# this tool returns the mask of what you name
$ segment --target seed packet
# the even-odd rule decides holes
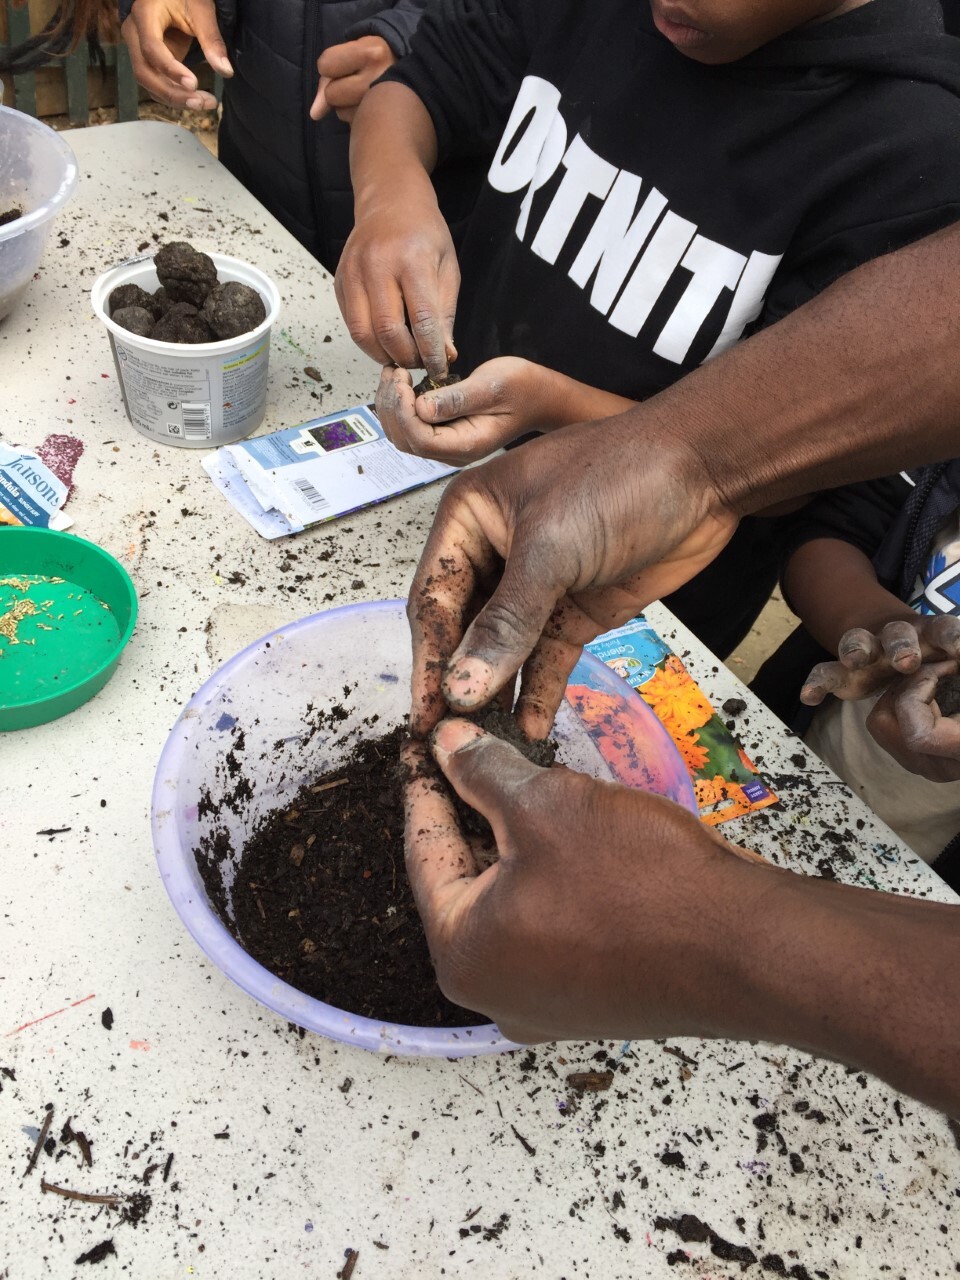
[[[692,781],[702,821],[712,826],[777,803],[778,798],[759,777],[758,771],[680,659],[642,615],[622,626],[599,637],[585,648],[607,664],[640,695],[665,726],[683,758]]]
[[[203,458],[202,464],[210,478],[235,509],[266,539],[286,536],[377,503],[451,474],[454,468],[397,451],[385,435],[377,417],[369,406],[360,405],[298,425],[224,446]]]
[[[61,531],[71,526],[74,521],[61,510],[68,496],[69,489],[40,459],[35,453],[19,447],[10,446],[0,441],[0,525],[29,526]]]

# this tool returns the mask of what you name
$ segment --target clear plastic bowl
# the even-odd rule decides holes
[[[409,709],[410,642],[403,601],[384,601],[344,607],[303,619],[260,639],[224,664],[195,694],[173,728],[161,755],[153,790],[152,825],[160,873],[178,915],[208,958],[250,995],[286,1019],[331,1038],[381,1053],[455,1057],[516,1048],[492,1025],[439,1029],[381,1023],[325,1004],[284,983],[250,957],[229,933],[206,893],[194,853],[204,836],[224,833],[237,856],[264,815],[288,802],[304,782],[334,768],[363,730],[362,719],[378,714],[377,732],[397,725]],[[599,660],[585,654],[571,677],[570,687],[597,689],[620,734],[631,741],[631,763],[641,770],[645,784],[697,813],[692,787],[679,753],[658,720],[636,693]],[[605,780],[614,776],[570,704],[563,704],[555,727],[561,761]],[[337,703],[349,714],[332,735],[312,727]],[[228,915],[236,863],[224,861],[219,871]],[[217,813],[200,800],[208,794]]]
[[[41,259],[53,218],[70,197],[77,183],[78,171],[73,152],[62,136],[38,120],[14,109],[0,106],[0,213],[19,206],[22,216],[0,227],[0,322],[11,312],[31,281]]]

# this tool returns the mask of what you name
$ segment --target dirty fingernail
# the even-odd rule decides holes
[[[186,99],[184,104],[188,109],[195,110],[202,110],[204,105],[202,98],[197,96],[193,96]]]
[[[432,744],[435,757],[441,765],[445,764],[449,756],[483,735],[483,731],[471,721],[457,718],[448,718],[439,723],[432,736]]]
[[[444,691],[451,707],[471,708],[484,703],[490,696],[494,673],[492,667],[486,662],[476,657],[453,662],[449,668],[443,682]]]

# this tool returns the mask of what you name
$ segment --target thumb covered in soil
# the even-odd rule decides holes
[[[554,586],[548,573],[549,555],[540,543],[527,544],[520,540],[506,559],[500,581],[490,598],[473,620],[447,667],[443,682],[443,692],[451,709],[469,712],[486,705],[517,673],[540,642],[545,628],[564,592],[564,586]],[[559,692],[544,688],[545,700],[550,702],[550,724],[562,696],[562,685]],[[528,696],[535,697],[537,690],[527,689]]]
[[[438,725],[430,739],[434,757],[447,779],[461,797],[488,820],[497,832],[498,824],[518,791],[543,774],[543,768],[525,758],[517,748],[483,730],[471,721],[458,718],[447,718]]]

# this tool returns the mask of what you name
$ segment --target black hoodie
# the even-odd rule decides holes
[[[521,355],[608,390],[637,398],[647,397],[752,330],[783,316],[855,266],[960,218],[960,41],[945,35],[937,0],[876,0],[832,20],[793,31],[736,63],[711,68],[686,58],[655,30],[646,0],[439,0],[421,24],[409,54],[387,74],[417,92],[433,118],[442,157],[484,151],[494,157],[461,253],[462,285],[455,333],[463,370],[497,354]]]

